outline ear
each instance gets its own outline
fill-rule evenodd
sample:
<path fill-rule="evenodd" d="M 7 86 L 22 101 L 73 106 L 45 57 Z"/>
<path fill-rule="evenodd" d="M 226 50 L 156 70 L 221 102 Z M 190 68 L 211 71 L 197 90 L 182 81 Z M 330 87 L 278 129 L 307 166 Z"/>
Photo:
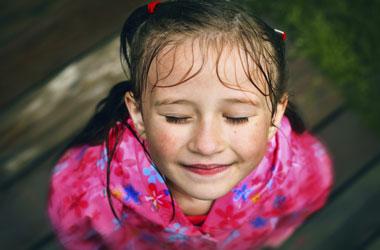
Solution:
<path fill-rule="evenodd" d="M 288 103 L 288 95 L 286 94 L 285 93 L 277 105 L 276 113 L 275 114 L 272 120 L 273 121 L 273 125 L 269 128 L 268 139 L 269 142 L 273 137 L 277 131 L 277 129 L 280 125 L 281 121 L 282 118 L 285 113 L 286 108 Z"/>
<path fill-rule="evenodd" d="M 140 136 L 142 139 L 146 139 L 145 131 L 145 127 L 143 119 L 141 107 L 140 107 L 133 96 L 132 92 L 126 92 L 125 97 L 124 95 L 124 100 L 130 115 L 136 129 L 136 131 Z"/>

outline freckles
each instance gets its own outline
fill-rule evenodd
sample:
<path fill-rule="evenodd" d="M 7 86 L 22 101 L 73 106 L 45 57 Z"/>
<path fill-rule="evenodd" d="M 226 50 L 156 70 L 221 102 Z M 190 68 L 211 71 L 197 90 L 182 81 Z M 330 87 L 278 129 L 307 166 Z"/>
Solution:
<path fill-rule="evenodd" d="M 240 143 L 239 143 L 243 150 L 243 151 L 248 153 L 249 154 L 257 154 L 257 152 L 262 150 L 266 145 L 267 143 L 264 131 L 262 127 L 256 122 L 255 122 L 252 127 L 246 130 L 245 133 L 239 136 Z"/>
<path fill-rule="evenodd" d="M 156 132 L 155 136 L 155 144 L 158 148 L 158 151 L 164 154 L 174 154 L 175 152 L 175 147 L 177 139 L 176 137 L 169 133 L 163 132 Z"/>

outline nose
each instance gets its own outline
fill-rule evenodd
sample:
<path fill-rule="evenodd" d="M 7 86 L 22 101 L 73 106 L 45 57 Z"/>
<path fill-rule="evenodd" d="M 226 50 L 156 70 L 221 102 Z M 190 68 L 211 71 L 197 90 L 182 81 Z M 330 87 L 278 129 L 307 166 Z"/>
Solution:
<path fill-rule="evenodd" d="M 225 147 L 225 143 L 223 139 L 223 134 L 220 125 L 216 122 L 210 119 L 209 121 L 202 121 L 197 124 L 190 141 L 188 145 L 190 151 L 197 154 L 206 155 L 211 155 L 216 154 L 223 151 Z"/>

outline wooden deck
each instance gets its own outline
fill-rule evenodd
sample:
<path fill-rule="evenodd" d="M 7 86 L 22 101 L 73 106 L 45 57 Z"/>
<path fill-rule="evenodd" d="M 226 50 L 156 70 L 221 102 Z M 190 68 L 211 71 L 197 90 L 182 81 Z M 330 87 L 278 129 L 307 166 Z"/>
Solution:
<path fill-rule="evenodd" d="M 8 63 L 1 77 L 1 121 L 0 158 L 2 163 L 0 167 L 0 249 L 60 249 L 58 244 L 49 226 L 45 210 L 48 184 L 52 163 L 57 159 L 57 153 L 71 135 L 81 127 L 92 113 L 96 103 L 116 81 L 123 79 L 118 57 L 118 45 L 114 35 L 120 28 L 123 20 L 132 7 L 145 1 L 115 1 L 111 6 L 86 0 L 75 3 L 64 0 L 56 1 L 52 4 L 42 1 L 23 0 L 5 6 L 0 11 L 4 21 L 1 28 L 8 27 L 0 36 L 0 57 Z M 336 177 L 334 189 L 326 207 L 315 214 L 279 249 L 287 250 L 302 249 L 362 249 L 371 250 L 380 249 L 380 217 L 377 213 L 380 209 L 380 140 L 361 120 L 359 116 L 347 108 L 337 92 L 330 87 L 329 81 L 304 58 L 290 58 L 290 87 L 308 125 L 328 147 L 333 157 Z M 77 18 L 81 19 L 81 25 L 77 26 Z"/>

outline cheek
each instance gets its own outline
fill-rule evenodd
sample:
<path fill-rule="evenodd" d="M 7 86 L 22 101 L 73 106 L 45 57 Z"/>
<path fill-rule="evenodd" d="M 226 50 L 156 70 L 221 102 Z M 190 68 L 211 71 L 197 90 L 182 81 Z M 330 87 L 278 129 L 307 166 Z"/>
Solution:
<path fill-rule="evenodd" d="M 155 129 L 155 130 L 151 132 L 150 148 L 159 158 L 175 156 L 178 152 L 177 151 L 178 138 L 171 133 L 167 132 L 171 130 L 163 129 Z"/>
<path fill-rule="evenodd" d="M 257 161 L 265 154 L 268 143 L 267 139 L 268 131 L 268 127 L 260 123 L 255 123 L 251 128 L 237 132 L 234 131 L 233 136 L 234 134 L 234 140 L 233 145 L 237 145 L 236 151 L 240 154 L 243 158 L 252 160 Z"/>

